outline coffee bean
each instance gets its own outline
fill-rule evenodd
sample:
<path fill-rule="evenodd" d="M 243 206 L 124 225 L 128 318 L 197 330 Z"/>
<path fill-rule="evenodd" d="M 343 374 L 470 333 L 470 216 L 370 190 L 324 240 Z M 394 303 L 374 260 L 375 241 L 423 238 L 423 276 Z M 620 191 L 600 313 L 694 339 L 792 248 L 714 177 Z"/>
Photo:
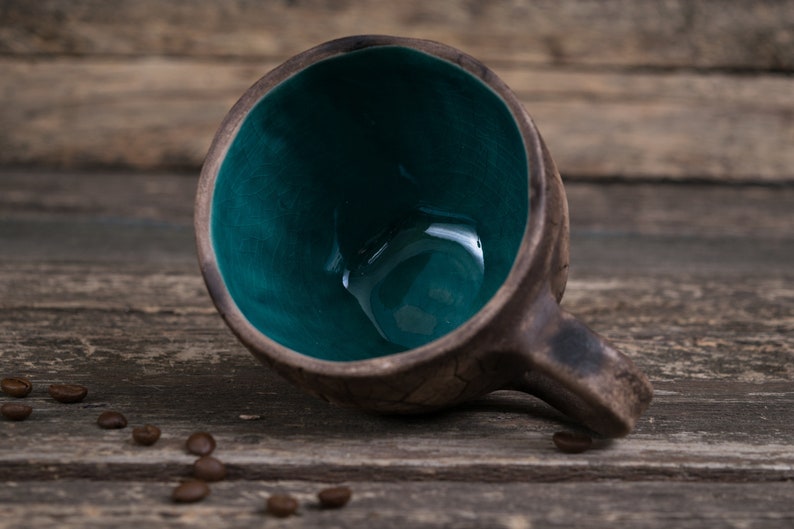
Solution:
<path fill-rule="evenodd" d="M 155 426 L 147 424 L 142 427 L 137 427 L 133 429 L 132 436 L 135 442 L 141 445 L 148 446 L 152 445 L 159 440 L 161 433 L 160 429 Z"/>
<path fill-rule="evenodd" d="M 210 494 L 210 488 L 205 482 L 198 480 L 190 480 L 182 483 L 173 490 L 171 497 L 173 502 L 180 503 L 192 503 L 200 501 Z"/>
<path fill-rule="evenodd" d="M 15 403 L 5 403 L 0 408 L 0 414 L 6 418 L 13 421 L 21 421 L 26 419 L 32 412 L 32 407 L 23 404 Z"/>
<path fill-rule="evenodd" d="M 293 514 L 297 511 L 299 505 L 297 500 L 292 496 L 284 494 L 274 494 L 269 497 L 266 504 L 266 508 L 267 512 L 274 516 L 281 518 L 287 517 Z"/>
<path fill-rule="evenodd" d="M 224 463 L 217 459 L 211 456 L 203 456 L 196 460 L 193 465 L 193 474 L 195 478 L 209 482 L 213 482 L 223 480 L 226 476 L 226 468 Z"/>
<path fill-rule="evenodd" d="M 113 411 L 103 411 L 97 419 L 97 423 L 101 428 L 108 429 L 119 429 L 127 427 L 127 420 L 121 412 Z"/>
<path fill-rule="evenodd" d="M 202 456 L 211 454 L 216 447 L 216 443 L 212 435 L 206 432 L 196 432 L 189 436 L 186 442 L 186 447 L 187 451 L 193 454 Z"/>
<path fill-rule="evenodd" d="M 351 497 L 352 493 L 351 488 L 344 486 L 338 486 L 325 489 L 319 492 L 317 496 L 319 500 L 321 507 L 326 508 L 340 508 L 347 504 Z"/>
<path fill-rule="evenodd" d="M 52 398 L 62 403 L 76 403 L 82 401 L 86 396 L 88 391 L 86 387 L 75 384 L 55 384 L 49 386 L 49 393 Z"/>
<path fill-rule="evenodd" d="M 4 393 L 12 397 L 22 398 L 28 395 L 32 389 L 32 384 L 28 379 L 20 377 L 12 377 L 8 378 L 5 378 L 0 381 L 0 389 Z"/>
<path fill-rule="evenodd" d="M 583 452 L 589 449 L 592 445 L 593 441 L 591 437 L 586 434 L 562 431 L 554 434 L 552 439 L 557 448 L 562 452 L 575 454 Z"/>

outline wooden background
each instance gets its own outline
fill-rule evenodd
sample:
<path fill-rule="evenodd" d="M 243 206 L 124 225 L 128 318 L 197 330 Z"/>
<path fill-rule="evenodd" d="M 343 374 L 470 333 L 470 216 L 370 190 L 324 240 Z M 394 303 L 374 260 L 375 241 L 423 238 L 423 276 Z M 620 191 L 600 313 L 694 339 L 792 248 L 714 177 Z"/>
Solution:
<path fill-rule="evenodd" d="M 633 1 L 229 0 L 0 0 L 0 376 L 21 375 L 34 381 L 31 418 L 19 424 L 0 419 L 0 529 L 130 527 L 485 528 L 514 529 L 693 528 L 787 529 L 794 526 L 794 84 L 794 0 Z M 534 397 L 502 391 L 442 413 L 418 417 L 379 417 L 336 408 L 299 392 L 254 360 L 226 328 L 206 293 L 196 262 L 191 219 L 196 176 L 213 133 L 227 110 L 246 88 L 278 62 L 324 40 L 355 33 L 387 33 L 435 39 L 459 47 L 485 62 L 513 87 L 537 122 L 564 175 L 571 213 L 571 271 L 563 306 L 610 339 L 648 374 L 655 387 L 654 400 L 632 434 L 580 455 L 561 454 L 550 442 L 554 431 L 578 427 Z M 213 432 L 230 474 L 203 503 L 187 506 L 170 503 L 171 488 L 190 475 L 193 458 L 183 448 L 184 439 L 199 428 Z M 318 510 L 314 494 L 323 487 L 343 481 L 354 489 L 353 501 L 341 511 Z M 274 491 L 293 493 L 301 502 L 299 516 L 281 521 L 264 515 L 264 499 Z M 61 405 L 46 395 L 48 383 L 83 382 L 91 392 L 80 405 Z M 148 422 L 162 427 L 164 437 L 152 447 L 135 446 L 129 428 Z M 113 432 L 97 428 L 96 418 L 105 408 L 125 412 L 131 427 Z"/>
<path fill-rule="evenodd" d="M 290 56 L 329 39 L 352 34 L 381 33 L 436 39 L 464 50 L 489 65 L 514 89 L 536 120 L 565 177 L 582 179 L 681 180 L 784 183 L 794 181 L 794 4 L 787 0 L 541 1 L 402 0 L 398 1 L 294 0 L 290 1 L 208 0 L 2 0 L 0 10 L 0 165 L 33 165 L 62 168 L 125 167 L 143 170 L 199 168 L 212 136 L 224 114 L 248 86 L 274 66 Z"/>

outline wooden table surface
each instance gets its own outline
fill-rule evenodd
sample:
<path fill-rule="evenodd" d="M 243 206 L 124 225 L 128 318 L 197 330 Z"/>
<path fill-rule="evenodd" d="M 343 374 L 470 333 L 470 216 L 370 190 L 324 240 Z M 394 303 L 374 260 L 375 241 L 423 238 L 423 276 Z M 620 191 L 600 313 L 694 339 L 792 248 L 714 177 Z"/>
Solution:
<path fill-rule="evenodd" d="M 26 422 L 0 421 L 0 524 L 1 528 L 62 527 L 412 527 L 519 528 L 542 527 L 793 527 L 794 516 L 794 190 L 790 187 L 567 183 L 572 221 L 572 269 L 564 305 L 614 342 L 646 371 L 655 385 L 655 400 L 632 434 L 579 455 L 558 453 L 550 439 L 555 431 L 576 427 L 544 403 L 520 393 L 498 392 L 470 404 L 430 416 L 381 417 L 333 407 L 296 390 L 255 361 L 225 328 L 206 292 L 196 264 L 191 217 L 196 175 L 4 171 L 0 180 L 0 376 L 28 376 L 35 388 L 24 401 L 35 409 Z M 194 457 L 184 451 L 184 439 L 198 429 L 211 432 L 219 442 L 215 455 L 229 466 L 229 476 L 201 503 L 180 506 L 169 501 L 172 488 L 190 474 Z M 264 514 L 264 500 L 276 490 L 293 494 L 301 501 L 299 515 L 282 521 Z M 352 487 L 353 500 L 342 510 L 319 510 L 315 493 L 337 482 Z M 90 394 L 81 404 L 58 404 L 46 394 L 49 383 L 85 384 Z M 131 427 L 146 423 L 159 425 L 164 435 L 152 448 L 132 444 Z M 111 408 L 125 413 L 131 425 L 123 430 L 102 430 L 95 424 L 98 414 Z"/>

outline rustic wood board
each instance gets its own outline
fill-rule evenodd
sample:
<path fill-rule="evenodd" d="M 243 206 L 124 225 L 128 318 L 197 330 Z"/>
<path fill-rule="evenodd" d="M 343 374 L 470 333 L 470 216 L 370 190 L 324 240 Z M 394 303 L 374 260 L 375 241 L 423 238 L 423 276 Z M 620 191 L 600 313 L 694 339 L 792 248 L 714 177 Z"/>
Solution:
<path fill-rule="evenodd" d="M 740 237 L 758 241 L 790 238 L 792 234 L 794 191 L 790 186 L 770 187 L 751 185 L 738 186 L 694 185 L 659 185 L 651 183 L 591 183 L 567 181 L 565 189 L 569 200 L 569 212 L 574 235 L 592 233 L 616 233 L 689 238 L 693 236 L 730 239 Z M 87 221 L 99 225 L 114 218 L 132 225 L 151 226 L 155 224 L 167 225 L 176 229 L 191 228 L 198 172 L 181 173 L 134 173 L 115 171 L 68 172 L 0 168 L 0 216 L 7 221 L 46 221 L 68 219 L 70 223 Z M 4 253 L 4 258 L 11 258 L 10 254 Z"/>
<path fill-rule="evenodd" d="M 79 480 L 65 480 L 61 482 L 18 483 L 0 490 L 0 509 L 6 529 L 23 529 L 56 525 L 63 527 L 253 527 L 359 528 L 363 527 L 404 528 L 440 527 L 474 529 L 485 527 L 496 529 L 529 529 L 535 527 L 600 529 L 608 527 L 701 529 L 705 527 L 741 527 L 778 529 L 790 526 L 794 517 L 791 501 L 791 483 L 771 483 L 753 487 L 742 484 L 721 483 L 704 487 L 702 483 L 678 483 L 674 487 L 659 482 L 537 483 L 463 483 L 351 482 L 354 497 L 346 508 L 337 511 L 319 510 L 315 494 L 324 484 L 299 481 L 229 481 L 213 486 L 213 492 L 203 503 L 195 505 L 171 505 L 167 499 L 174 484 L 133 481 L 124 484 Z M 263 506 L 267 497 L 274 492 L 289 492 L 302 502 L 298 517 L 281 520 L 265 515 Z M 20 496 L 29 516 L 22 518 L 11 502 L 20 502 Z M 75 503 L 73 497 L 64 490 L 82 490 L 82 501 Z M 577 505 L 576 510 L 566 510 L 562 506 Z"/>
<path fill-rule="evenodd" d="M 145 169 L 198 168 L 222 116 L 248 86 L 282 60 L 321 42 L 350 34 L 379 33 L 434 39 L 458 47 L 487 63 L 510 84 L 538 122 L 563 173 L 579 178 L 651 180 L 665 179 L 779 183 L 794 181 L 794 78 L 794 1 L 676 0 L 661 2 L 567 0 L 471 2 L 467 0 L 330 2 L 319 0 L 295 2 L 102 0 L 39 1 L 11 0 L 0 3 L 0 121 L 0 163 L 67 168 L 122 167 Z"/>
<path fill-rule="evenodd" d="M 782 183 L 794 181 L 794 77 L 783 75 L 748 76 L 731 73 L 604 71 L 584 71 L 561 67 L 540 67 L 517 63 L 491 65 L 517 94 L 536 121 L 564 176 L 582 178 L 652 180 L 666 179 Z M 258 62 L 165 57 L 131 58 L 45 58 L 25 59 L 2 57 L 0 61 L 0 92 L 6 104 L 0 110 L 0 164 L 76 167 L 199 168 L 219 123 L 236 99 L 255 81 L 278 63 L 272 60 Z"/>
<path fill-rule="evenodd" d="M 194 256 L 191 215 L 195 177 L 166 174 L 0 172 L 0 373 L 30 376 L 36 389 L 25 401 L 35 408 L 31 418 L 21 423 L 0 422 L 0 528 L 58 525 L 62 527 L 204 526 L 399 527 L 737 527 L 788 527 L 794 520 L 794 311 L 791 188 L 579 183 L 567 185 L 573 225 L 571 276 L 565 306 L 611 339 L 647 371 L 656 386 L 654 402 L 631 435 L 577 456 L 558 453 L 549 439 L 555 430 L 574 428 L 562 415 L 532 397 L 504 390 L 463 406 L 429 416 L 381 417 L 333 407 L 300 392 L 255 362 L 224 326 L 204 290 Z M 202 429 L 210 430 L 218 440 L 217 456 L 229 465 L 229 475 L 201 505 L 177 506 L 168 500 L 172 486 L 189 475 L 192 458 L 182 447 L 187 434 Z M 123 411 L 133 426 L 150 422 L 163 428 L 163 439 L 148 449 L 131 443 L 130 430 L 104 431 L 95 425 L 97 415 L 108 408 Z M 293 493 L 302 501 L 301 516 L 280 522 L 263 514 L 263 501 L 273 490 Z M 354 501 L 342 511 L 320 511 L 313 496 L 320 488 L 343 481 L 354 489 Z M 47 397 L 46 386 L 55 382 L 78 382 L 91 388 L 82 404 L 62 405 Z"/>
<path fill-rule="evenodd" d="M 184 0 L 161 2 L 154 0 L 39 0 L 5 0 L 0 7 L 0 53 L 19 55 L 174 55 L 212 57 L 283 58 L 330 38 L 365 33 L 392 34 L 441 40 L 490 61 L 506 61 L 597 66 L 638 66 L 764 70 L 794 70 L 794 4 L 784 0 L 674 0 L 665 2 L 545 0 L 505 0 L 474 2 L 464 0 L 383 2 L 379 0 L 332 2 L 322 0 L 271 2 Z"/>

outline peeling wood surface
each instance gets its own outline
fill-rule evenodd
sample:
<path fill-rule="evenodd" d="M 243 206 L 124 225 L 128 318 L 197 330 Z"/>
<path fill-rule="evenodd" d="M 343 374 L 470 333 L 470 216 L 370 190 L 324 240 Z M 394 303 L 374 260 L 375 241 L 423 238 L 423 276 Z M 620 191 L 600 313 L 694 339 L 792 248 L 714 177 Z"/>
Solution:
<path fill-rule="evenodd" d="M 597 1 L 389 2 L 266 2 L 74 0 L 68 2 L 11 0 L 0 4 L 0 95 L 5 103 L 0 110 L 0 164 L 67 168 L 122 167 L 152 170 L 199 167 L 221 118 L 247 87 L 284 59 L 331 38 L 360 33 L 387 33 L 438 40 L 465 50 L 494 69 L 516 92 L 536 121 L 563 173 L 585 179 L 657 180 L 661 179 L 780 183 L 794 180 L 794 2 L 779 0 L 754 1 L 676 0 L 667 2 Z"/>
<path fill-rule="evenodd" d="M 789 527 L 794 521 L 794 298 L 793 189 L 749 186 L 726 187 L 661 184 L 567 184 L 572 220 L 572 270 L 564 305 L 634 358 L 655 383 L 655 400 L 632 434 L 580 455 L 559 454 L 551 442 L 552 432 L 573 427 L 559 413 L 529 396 L 503 391 L 442 413 L 412 417 L 379 417 L 337 408 L 303 394 L 255 362 L 224 326 L 205 292 L 194 257 L 191 215 L 195 178 L 186 175 L 47 173 L 3 170 L 0 179 L 0 374 L 29 376 L 35 388 L 25 402 L 34 407 L 32 418 L 18 424 L 0 420 L 0 527 L 132 527 L 147 523 L 165 527 L 201 526 L 402 527 Z M 185 437 L 205 428 L 218 438 L 217 456 L 229 465 L 229 475 L 202 504 L 172 505 L 170 489 L 189 474 L 193 458 L 182 449 Z M 299 517 L 280 522 L 263 514 L 263 499 L 275 490 L 294 493 L 302 502 Z M 318 511 L 314 494 L 323 487 L 341 481 L 354 488 L 354 501 L 341 511 Z M 75 382 L 89 386 L 89 396 L 82 404 L 62 405 L 47 397 L 46 386 L 55 382 Z M 164 431 L 160 442 L 149 448 L 132 445 L 131 426 L 154 423 Z M 131 427 L 108 432 L 96 427 L 96 418 L 105 408 L 123 411 Z"/>

